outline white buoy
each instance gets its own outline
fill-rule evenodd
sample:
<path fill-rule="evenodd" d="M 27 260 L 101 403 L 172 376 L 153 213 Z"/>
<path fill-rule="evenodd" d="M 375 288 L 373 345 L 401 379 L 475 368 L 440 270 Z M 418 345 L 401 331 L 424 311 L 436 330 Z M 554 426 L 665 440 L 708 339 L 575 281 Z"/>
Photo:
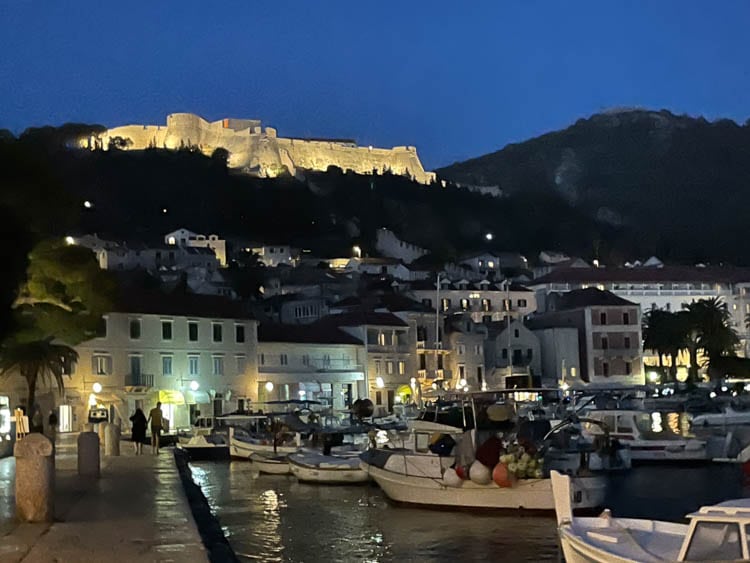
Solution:
<path fill-rule="evenodd" d="M 456 488 L 461 487 L 463 483 L 463 481 L 458 475 L 454 468 L 447 468 L 443 475 L 443 482 L 445 486 Z"/>
<path fill-rule="evenodd" d="M 490 483 L 492 479 L 492 471 L 479 461 L 478 460 L 473 462 L 470 468 L 469 475 L 472 482 L 482 485 L 486 485 Z"/>

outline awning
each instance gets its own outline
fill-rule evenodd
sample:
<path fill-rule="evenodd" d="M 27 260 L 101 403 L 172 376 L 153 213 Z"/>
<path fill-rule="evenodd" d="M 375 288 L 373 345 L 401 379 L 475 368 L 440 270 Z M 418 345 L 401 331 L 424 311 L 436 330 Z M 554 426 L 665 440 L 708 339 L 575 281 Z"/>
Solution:
<path fill-rule="evenodd" d="M 207 392 L 200 390 L 196 391 L 189 390 L 185 392 L 185 404 L 210 404 L 211 402 L 210 398 Z"/>
<path fill-rule="evenodd" d="M 101 392 L 103 393 L 95 393 L 93 394 L 98 404 L 106 404 L 119 403 L 123 401 L 121 397 L 113 393 Z"/>
<path fill-rule="evenodd" d="M 185 404 L 186 401 L 185 398 L 181 392 L 176 390 L 159 390 L 159 396 L 158 401 L 164 404 Z"/>

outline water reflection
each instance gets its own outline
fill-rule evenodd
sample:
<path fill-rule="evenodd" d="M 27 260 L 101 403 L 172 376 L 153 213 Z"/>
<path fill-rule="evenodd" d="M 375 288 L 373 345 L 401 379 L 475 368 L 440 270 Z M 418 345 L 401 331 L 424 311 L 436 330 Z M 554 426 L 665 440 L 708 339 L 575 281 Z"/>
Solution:
<path fill-rule="evenodd" d="M 192 464 L 194 477 L 208 498 L 238 556 L 245 560 L 304 562 L 315 561 L 445 561 L 495 559 L 501 554 L 506 561 L 558 561 L 554 518 L 415 509 L 390 505 L 376 487 L 324 487 L 302 484 L 288 476 L 264 476 L 254 478 L 249 464 L 240 462 Z"/>

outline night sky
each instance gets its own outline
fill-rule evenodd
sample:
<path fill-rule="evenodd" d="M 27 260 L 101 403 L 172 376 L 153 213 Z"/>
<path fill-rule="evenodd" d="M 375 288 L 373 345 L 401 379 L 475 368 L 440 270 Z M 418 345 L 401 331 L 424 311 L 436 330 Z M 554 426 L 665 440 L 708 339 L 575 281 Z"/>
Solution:
<path fill-rule="evenodd" d="M 727 117 L 743 122 L 750 116 L 750 1 L 631 0 L 615 1 L 378 1 L 152 1 L 147 2 L 0 0 L 0 126 L 19 132 L 29 126 L 77 121 L 115 126 L 130 123 L 162 124 L 169 112 L 195 112 L 212 121 L 225 116 L 259 118 L 278 129 L 280 135 L 350 137 L 365 145 L 387 146 L 415 143 L 428 169 L 480 155 L 545 132 L 567 126 L 579 118 L 615 106 L 640 106 L 714 118 Z"/>

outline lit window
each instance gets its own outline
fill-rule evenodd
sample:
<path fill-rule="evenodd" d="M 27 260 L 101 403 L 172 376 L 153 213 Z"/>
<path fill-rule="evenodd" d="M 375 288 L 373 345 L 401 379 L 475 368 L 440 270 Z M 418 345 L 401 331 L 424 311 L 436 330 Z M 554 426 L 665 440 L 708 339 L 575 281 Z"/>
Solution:
<path fill-rule="evenodd" d="M 199 376 L 199 356 L 188 356 L 188 372 L 190 376 Z"/>
<path fill-rule="evenodd" d="M 403 361 L 399 361 L 398 364 L 398 371 L 399 375 L 404 375 L 405 373 L 405 362 Z"/>
<path fill-rule="evenodd" d="M 224 374 L 224 358 L 221 356 L 213 356 L 213 375 L 220 376 Z"/>

